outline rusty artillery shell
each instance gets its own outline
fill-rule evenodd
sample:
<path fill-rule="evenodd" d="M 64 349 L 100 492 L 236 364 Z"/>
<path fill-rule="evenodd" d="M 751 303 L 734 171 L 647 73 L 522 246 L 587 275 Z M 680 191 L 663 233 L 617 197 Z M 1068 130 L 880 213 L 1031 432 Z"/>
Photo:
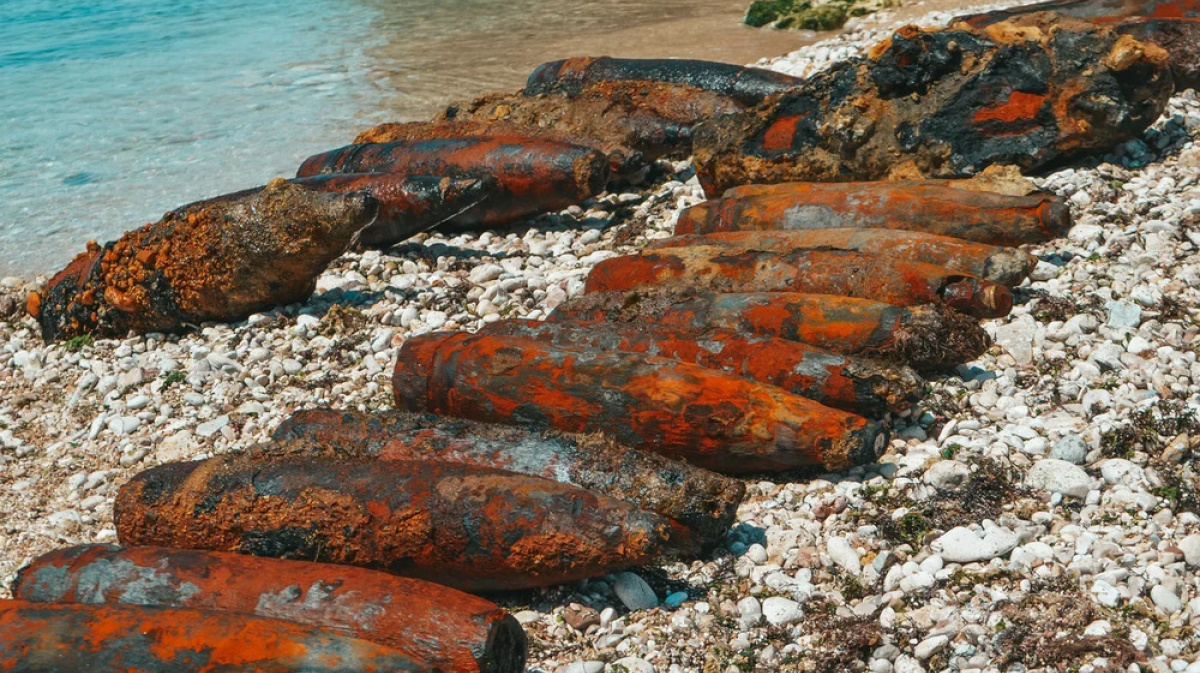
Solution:
<path fill-rule="evenodd" d="M 626 156 L 633 152 L 649 160 L 665 157 L 685 157 L 691 154 L 692 127 L 701 121 L 743 110 L 744 106 L 731 99 L 686 85 L 621 81 L 594 84 L 569 95 L 486 94 L 471 101 L 457 102 L 447 106 L 435 121 L 442 125 L 456 123 L 501 124 L 497 132 L 510 124 L 533 130 L 520 133 L 537 137 L 554 134 L 569 142 L 602 148 L 609 153 L 611 166 L 614 150 Z M 623 175 L 638 167 L 625 166 L 618 172 Z"/>
<path fill-rule="evenodd" d="M 869 228 L 907 230 L 947 236 L 978 243 L 1012 246 L 1041 242 L 1065 235 L 1072 223 L 1069 208 L 1062 198 L 1049 193 L 1015 196 L 959 189 L 927 181 L 906 183 L 870 182 L 846 183 L 786 183 L 778 185 L 737 187 L 729 190 L 719 201 L 699 204 L 697 213 L 683 212 L 676 227 L 676 234 L 699 234 L 729 231 L 782 230 L 801 230 L 835 228 Z"/>
<path fill-rule="evenodd" d="M 640 151 L 629 148 L 625 135 L 605 131 L 606 127 L 587 132 L 576 125 L 565 128 L 557 124 L 538 125 L 511 120 L 511 110 L 505 109 L 498 118 L 465 114 L 461 118 L 424 122 L 383 123 L 360 133 L 354 140 L 354 144 L 420 141 L 447 138 L 471 138 L 496 135 L 519 136 L 570 143 L 593 148 L 605 153 L 609 161 L 610 174 L 615 177 L 633 176 L 648 165 L 646 156 Z M 529 100 L 522 97 L 494 94 L 475 101 L 489 100 L 503 96 L 507 99 Z M 572 106 L 573 111 L 580 106 Z M 564 99 L 564 105 L 570 103 Z"/>
<path fill-rule="evenodd" d="M 546 63 L 537 67 L 529 77 L 524 92 L 528 94 L 559 92 L 573 93 L 590 84 L 625 80 L 684 84 L 731 97 L 743 103 L 753 105 L 770 95 L 791 89 L 804 81 L 802 79 L 769 70 L 717 62 L 687 59 L 632 59 L 601 57 L 580 57 Z"/>
<path fill-rule="evenodd" d="M 699 293 L 677 294 L 661 291 L 646 292 L 589 294 L 567 301 L 556 308 L 546 319 L 550 322 L 586 324 L 613 323 L 662 326 L 698 333 L 723 328 L 749 334 L 773 336 L 826 348 L 837 353 L 882 359 L 932 370 L 945 369 L 980 356 L 992 342 L 975 320 L 941 306 L 900 307 L 876 301 L 824 295 L 789 293 L 710 294 Z"/>
<path fill-rule="evenodd" d="M 782 253 L 750 249 L 713 246 L 692 246 L 647 251 L 640 254 L 607 259 L 596 265 L 587 278 L 585 291 L 590 293 L 631 291 L 652 288 L 681 291 L 694 290 L 731 293 L 758 292 L 800 292 L 870 299 L 900 306 L 909 306 L 939 302 L 974 317 L 991 318 L 1006 316 L 1012 308 L 1012 293 L 1008 288 L 970 275 L 927 264 L 896 261 L 884 256 L 839 250 L 798 250 Z"/>
<path fill-rule="evenodd" d="M 381 172 L 462 177 L 492 177 L 498 182 L 496 192 L 481 205 L 451 219 L 450 223 L 464 226 L 497 225 L 568 207 L 603 191 L 609 176 L 607 159 L 597 150 L 559 142 L 508 136 L 478 137 L 352 145 L 310 157 L 304 161 L 298 172 L 298 178 L 331 173 L 362 173 Z"/>
<path fill-rule="evenodd" d="M 819 466 L 832 470 L 874 461 L 887 444 L 887 431 L 883 425 L 774 388 L 721 372 L 673 360 L 628 353 L 558 349 L 536 341 L 514 337 L 459 333 L 412 336 L 400 350 L 393 382 L 398 407 L 491 422 L 548 426 L 572 432 L 603 432 L 630 446 L 650 450 L 712 470 L 730 474 Z"/>
<path fill-rule="evenodd" d="M 709 197 L 730 187 L 758 182 L 879 180 L 901 175 L 951 179 L 976 174 L 990 166 L 1010 164 L 1027 173 L 1105 151 L 1138 136 L 1160 117 L 1174 88 L 1166 51 L 1094 24 L 1079 29 L 1046 31 L 999 24 L 980 30 L 959 29 L 923 31 L 911 25 L 898 30 L 863 56 L 842 62 L 812 76 L 792 90 L 767 99 L 756 109 L 703 122 L 694 129 L 693 148 L 697 176 Z"/>
<path fill-rule="evenodd" d="M 236 552 L 263 556 L 360 566 L 428 580 L 467 591 L 511 590 L 564 583 L 655 560 L 663 552 L 693 551 L 686 529 L 658 515 L 590 491 L 544 479 L 493 469 L 437 462 L 354 460 L 312 456 L 253 459 L 223 456 L 201 461 L 162 465 L 138 474 L 120 490 L 113 511 L 121 543 Z"/>
<path fill-rule="evenodd" d="M 16 599 L 40 603 L 127 604 L 238 612 L 304 624 L 387 646 L 413 659 L 447 671 L 490 673 L 523 673 L 527 646 L 524 630 L 510 614 L 490 601 L 433 583 L 354 567 L 272 559 L 229 553 L 91 544 L 55 550 L 38 558 L 19 572 L 11 591 Z"/>
<path fill-rule="evenodd" d="M 375 218 L 379 204 L 365 193 L 330 194 L 277 180 L 260 190 L 198 202 L 181 208 L 102 247 L 94 242 L 28 300 L 30 312 L 40 325 L 43 338 L 48 342 L 85 334 L 122 338 L 129 332 L 177 332 L 206 321 L 234 321 L 271 307 L 296 302 L 310 295 L 322 270 L 349 247 L 355 236 Z"/>
<path fill-rule="evenodd" d="M 231 612 L 145 606 L 38 603 L 0 600 L 0 671 L 16 673 L 48 673 L 84 671 L 91 673 L 125 673 L 148 671 L 159 673 L 378 673 L 442 670 L 414 660 L 396 651 L 368 641 L 338 635 L 322 629 L 281 620 Z"/>
<path fill-rule="evenodd" d="M 781 252 L 809 249 L 837 249 L 876 255 L 889 255 L 899 259 L 933 265 L 978 276 L 982 279 L 1012 287 L 1023 281 L 1037 263 L 1037 257 L 1013 248 L 973 243 L 950 237 L 902 230 L 834 228 L 791 231 L 785 230 L 721 232 L 710 234 L 677 236 L 652 242 L 649 247 L 653 249 L 684 247 L 700 245 Z"/>
<path fill-rule="evenodd" d="M 1141 42 L 1156 45 L 1167 52 L 1176 92 L 1194 88 L 1200 83 L 1200 55 L 1195 47 L 1200 36 L 1200 4 L 1193 1 L 1175 2 L 1148 2 L 1100 0 L 1054 1 L 965 17 L 962 21 L 964 25 L 978 29 L 1001 22 L 1023 28 L 1033 27 L 1045 32 L 1064 28 L 1078 30 L 1080 21 L 1100 25 Z"/>
<path fill-rule="evenodd" d="M 704 554 L 725 539 L 744 495 L 743 483 L 654 453 L 632 449 L 599 434 L 573 435 L 404 412 L 366 413 L 317 409 L 296 412 L 273 432 L 274 443 L 259 446 L 262 451 L 296 448 L 304 452 L 315 448 L 342 457 L 373 457 L 383 460 L 437 460 L 506 470 L 572 484 L 670 518 L 689 528 Z"/>
<path fill-rule="evenodd" d="M 1200 3 L 1195 0 L 1051 0 L 1016 7 L 957 17 L 954 22 L 962 22 L 976 28 L 983 27 L 1033 13 L 1052 12 L 1060 15 L 1102 23 L 1118 22 L 1122 19 L 1130 17 L 1142 17 L 1172 19 L 1188 18 L 1193 19 L 1200 18 Z"/>
<path fill-rule="evenodd" d="M 726 330 L 692 334 L 651 326 L 614 324 L 573 326 L 569 324 L 522 320 L 503 320 L 485 326 L 480 333 L 515 336 L 543 341 L 557 347 L 627 352 L 664 357 L 738 375 L 751 380 L 776 386 L 786 391 L 844 411 L 872 416 L 891 411 L 905 411 L 921 399 L 923 382 L 910 368 L 836 354 L 821 348 L 775 337 L 748 335 Z"/>
<path fill-rule="evenodd" d="M 424 176 L 411 176 L 388 173 L 322 175 L 291 180 L 311 189 L 345 193 L 360 191 L 370 195 L 380 204 L 376 220 L 360 232 L 359 244 L 374 248 L 388 247 L 468 212 L 475 210 L 497 193 L 498 185 L 493 178 L 459 178 Z"/>

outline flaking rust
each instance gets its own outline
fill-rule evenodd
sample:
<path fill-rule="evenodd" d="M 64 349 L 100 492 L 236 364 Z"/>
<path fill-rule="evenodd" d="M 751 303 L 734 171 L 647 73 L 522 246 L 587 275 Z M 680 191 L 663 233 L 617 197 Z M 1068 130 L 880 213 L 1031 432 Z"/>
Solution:
<path fill-rule="evenodd" d="M 700 332 L 719 329 L 776 337 L 819 346 L 840 354 L 876 358 L 910 365 L 920 370 L 942 370 L 977 358 L 992 342 L 975 320 L 941 306 L 900 307 L 876 301 L 835 296 L 795 293 L 743 293 L 739 294 L 677 293 L 654 290 L 590 294 L 569 300 L 555 309 L 546 319 L 550 322 L 586 325 L 612 323 L 635 325 L 657 325 L 685 331 Z"/>
<path fill-rule="evenodd" d="M 403 241 L 416 234 L 479 209 L 497 193 L 497 181 L 489 177 L 477 178 L 459 178 L 432 176 L 412 176 L 387 173 L 325 175 L 294 179 L 295 183 L 315 190 L 345 193 L 360 191 L 371 195 L 379 204 L 379 213 L 375 220 L 361 232 L 357 242 L 362 246 L 373 248 L 387 247 Z"/>
<path fill-rule="evenodd" d="M 1030 14 L 1052 12 L 1065 16 L 1102 23 L 1120 22 L 1123 18 L 1138 17 L 1173 19 L 1200 19 L 1200 3 L 1195 0 L 1051 0 L 1017 7 L 968 15 L 955 19 L 976 27 L 984 26 Z"/>
<path fill-rule="evenodd" d="M 1065 235 L 1072 223 L 1068 205 L 1060 196 L 1046 193 L 1016 196 L 954 188 L 934 181 L 916 182 L 787 183 L 763 186 L 753 185 L 730 189 L 720 199 L 699 204 L 681 214 L 676 234 L 696 234 L 735 231 L 800 230 L 835 228 L 871 228 L 913 231 L 952 237 L 978 243 L 1012 246 L 1042 242 Z"/>
<path fill-rule="evenodd" d="M 648 164 L 646 156 L 640 151 L 631 148 L 630 141 L 654 132 L 654 124 L 662 123 L 661 134 L 665 141 L 678 133 L 673 124 L 660 120 L 619 117 L 610 124 L 597 122 L 597 126 L 583 128 L 577 123 L 566 130 L 556 124 L 540 126 L 535 122 L 523 124 L 513 110 L 503 107 L 491 115 L 464 113 L 461 120 L 455 118 L 430 122 L 404 122 L 380 124 L 361 133 L 354 140 L 354 144 L 418 141 L 448 138 L 471 138 L 496 135 L 519 136 L 570 143 L 599 150 L 607 156 L 612 177 L 637 179 Z M 516 97 L 495 94 L 475 100 L 474 105 L 490 98 L 505 100 Z M 571 108 L 570 113 L 578 114 L 579 108 Z M 603 122 L 608 122 L 608 117 L 602 117 Z"/>
<path fill-rule="evenodd" d="M 317 452 L 352 458 L 374 457 L 381 460 L 444 461 L 506 470 L 572 484 L 670 518 L 689 528 L 704 554 L 725 539 L 745 492 L 742 482 L 649 452 L 631 449 L 599 434 L 578 435 L 477 422 L 418 413 L 390 412 L 375 414 L 324 409 L 298 411 L 276 428 L 272 442 L 255 448 L 260 453 L 284 451 Z"/>
<path fill-rule="evenodd" d="M 1108 150 L 1137 136 L 1160 116 L 1173 89 L 1166 51 L 1100 27 L 1046 32 L 1000 23 L 979 31 L 957 29 L 927 32 L 912 26 L 901 28 L 862 57 L 840 63 L 808 79 L 794 91 L 770 98 L 754 110 L 697 125 L 694 141 L 696 171 L 707 194 L 714 197 L 729 187 L 756 182 L 876 180 L 898 175 L 944 178 L 969 176 L 995 164 L 1013 164 L 1025 172 Z"/>
<path fill-rule="evenodd" d="M 676 360 L 731 373 L 751 380 L 776 386 L 786 391 L 844 411 L 871 416 L 910 409 L 922 396 L 924 382 L 910 368 L 836 354 L 824 349 L 770 336 L 743 335 L 729 330 L 690 333 L 648 325 L 608 324 L 574 325 L 525 320 L 502 320 L 483 326 L 480 333 L 516 336 L 543 341 L 557 347 L 637 353 Z"/>
<path fill-rule="evenodd" d="M 37 558 L 19 572 L 11 590 L 15 599 L 41 603 L 127 604 L 237 612 L 295 622 L 378 643 L 439 669 L 461 673 L 523 673 L 527 646 L 525 633 L 515 618 L 490 601 L 436 584 L 353 567 L 273 559 L 228 553 L 94 544 L 59 549 Z"/>
<path fill-rule="evenodd" d="M 967 274 L 927 264 L 899 261 L 890 256 L 872 255 L 843 250 L 803 249 L 782 252 L 700 245 L 644 251 L 640 254 L 607 259 L 595 266 L 586 279 L 585 293 L 620 292 L 658 288 L 677 291 L 695 290 L 728 293 L 763 292 L 800 292 L 876 300 L 900 306 L 940 303 L 974 317 L 993 318 L 1006 316 L 1012 308 L 1012 292 L 1004 286 Z"/>
<path fill-rule="evenodd" d="M 262 189 L 233 198 L 223 197 L 191 204 L 101 247 L 94 242 L 42 288 L 29 296 L 28 307 L 47 342 L 82 335 L 122 338 L 129 332 L 177 332 L 206 321 L 234 321 L 265 309 L 302 300 L 312 293 L 317 278 L 327 265 L 347 249 L 357 234 L 376 217 L 377 201 L 365 193 L 328 194 L 278 180 Z"/>
<path fill-rule="evenodd" d="M 489 178 L 454 178 L 434 176 L 414 176 L 389 173 L 358 173 L 354 174 L 331 174 L 292 179 L 288 182 L 316 191 L 349 194 L 357 191 L 370 195 L 378 204 L 378 212 L 373 222 L 360 232 L 356 242 L 361 247 L 388 247 L 454 218 L 470 212 L 495 195 L 497 188 L 496 180 Z M 218 197 L 211 202 L 224 202 L 241 200 L 262 191 L 264 186 Z"/>
<path fill-rule="evenodd" d="M 275 458 L 223 456 L 200 461 L 162 465 L 138 474 L 120 489 L 113 510 L 120 543 L 218 551 L 358 566 L 431 581 L 467 591 L 499 591 L 561 584 L 651 562 L 666 553 L 694 553 L 688 530 L 664 517 L 577 487 L 495 469 L 447 463 L 300 456 Z"/>
<path fill-rule="evenodd" d="M 648 248 L 657 249 L 703 245 L 736 249 L 751 249 L 785 253 L 798 250 L 833 249 L 888 256 L 898 259 L 937 266 L 974 275 L 989 281 L 1012 287 L 1026 279 L 1037 262 L 1037 258 L 1018 249 L 967 242 L 953 237 L 901 230 L 877 229 L 833 228 L 829 229 L 742 231 L 679 236 L 653 241 Z"/>
<path fill-rule="evenodd" d="M 0 671 L 16 673 L 86 672 L 93 673 L 124 673 L 148 671 L 163 673 L 383 673 L 418 672 L 441 673 L 439 669 L 380 645 L 301 624 L 238 613 L 176 608 L 118 605 L 51 604 L 0 600 Z"/>
<path fill-rule="evenodd" d="M 1172 2 L 1122 3 L 1121 7 L 1112 8 L 1109 3 L 1088 1 L 1076 3 L 1047 3 L 1047 11 L 1029 11 L 1038 5 L 1024 7 L 1022 12 L 1000 12 L 976 15 L 963 19 L 963 25 L 978 29 L 1003 21 L 1015 26 L 1032 27 L 1047 31 L 1065 28 L 1078 30 L 1080 23 L 1085 21 L 1100 25 L 1141 42 L 1159 46 L 1167 52 L 1175 88 L 1179 91 L 1200 86 L 1200 53 L 1196 48 L 1200 35 L 1200 12 L 1197 4 L 1188 2 Z M 1111 8 L 1114 14 L 1102 13 Z"/>
<path fill-rule="evenodd" d="M 451 219 L 448 223 L 465 226 L 489 226 L 505 224 L 544 212 L 559 210 L 580 202 L 604 190 L 609 174 L 607 158 L 597 150 L 561 142 L 509 136 L 487 136 L 352 145 L 309 157 L 298 171 L 297 178 L 324 174 L 387 172 L 403 174 L 460 177 L 487 177 L 496 180 L 496 192 L 481 205 Z"/>
<path fill-rule="evenodd" d="M 441 123 L 460 122 L 514 124 L 527 128 L 537 129 L 532 135 L 551 132 L 577 143 L 601 147 L 612 157 L 614 150 L 629 156 L 631 151 L 646 160 L 668 157 L 685 157 L 691 153 L 692 129 L 697 123 L 718 116 L 743 111 L 744 106 L 728 98 L 686 85 L 657 83 L 605 82 L 584 87 L 567 95 L 557 94 L 528 95 L 495 93 L 482 96 L 471 101 L 450 104 L 435 120 Z M 621 172 L 628 173 L 633 166 L 626 166 Z"/>
<path fill-rule="evenodd" d="M 459 333 L 424 335 L 410 338 L 399 351 L 393 384 L 398 407 L 484 421 L 552 427 L 571 432 L 602 432 L 629 446 L 650 450 L 722 473 L 733 474 L 810 467 L 837 469 L 874 461 L 886 446 L 888 432 L 881 424 L 740 377 L 673 360 L 627 353 L 559 349 L 534 340 L 515 337 Z"/>
<path fill-rule="evenodd" d="M 802 79 L 766 69 L 747 67 L 724 63 L 690 59 L 636 59 L 601 57 L 578 57 L 545 63 L 539 66 L 531 73 L 524 90 L 526 94 L 555 93 L 575 94 L 587 86 L 603 82 L 619 82 L 624 81 L 684 84 L 732 98 L 749 105 L 755 105 L 767 96 L 789 90 L 803 83 Z"/>

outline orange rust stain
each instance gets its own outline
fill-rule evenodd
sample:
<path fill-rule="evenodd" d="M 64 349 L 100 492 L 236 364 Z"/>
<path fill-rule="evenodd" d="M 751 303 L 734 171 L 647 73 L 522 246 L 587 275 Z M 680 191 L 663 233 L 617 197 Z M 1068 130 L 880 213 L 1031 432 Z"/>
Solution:
<path fill-rule="evenodd" d="M 766 150 L 784 150 L 789 149 L 794 141 L 796 129 L 803 117 L 796 116 L 780 118 L 769 126 L 763 134 L 762 147 Z"/>
<path fill-rule="evenodd" d="M 1046 94 L 1035 94 L 1018 91 L 1013 91 L 1005 102 L 980 109 L 973 117 L 973 122 L 999 121 L 1009 123 L 1024 121 L 1033 121 L 1047 99 Z"/>

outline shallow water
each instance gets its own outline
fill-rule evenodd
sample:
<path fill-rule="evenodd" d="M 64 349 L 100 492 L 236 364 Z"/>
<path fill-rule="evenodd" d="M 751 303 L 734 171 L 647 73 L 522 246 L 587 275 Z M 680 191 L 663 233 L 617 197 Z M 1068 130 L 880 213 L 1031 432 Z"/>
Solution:
<path fill-rule="evenodd" d="M 754 31 L 737 25 L 745 0 L 700 0 L 672 5 L 620 0 L 187 0 L 165 3 L 157 0 L 26 0 L 0 3 L 0 223 L 0 276 L 52 272 L 84 248 L 87 239 L 109 240 L 180 205 L 291 174 L 304 156 L 348 143 L 357 130 L 383 120 L 424 118 L 440 105 L 486 91 L 518 89 L 531 68 L 542 61 L 582 54 L 697 57 L 743 62 L 797 48 L 807 41 L 803 35 Z"/>

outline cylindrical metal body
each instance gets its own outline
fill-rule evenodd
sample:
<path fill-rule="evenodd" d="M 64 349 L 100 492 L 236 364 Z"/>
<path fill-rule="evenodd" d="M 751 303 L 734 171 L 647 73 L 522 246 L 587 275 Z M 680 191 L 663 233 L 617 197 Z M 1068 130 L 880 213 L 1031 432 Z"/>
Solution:
<path fill-rule="evenodd" d="M 769 95 L 790 89 L 804 81 L 800 78 L 769 70 L 717 62 L 689 59 L 636 59 L 601 57 L 579 57 L 541 64 L 529 76 L 524 93 L 529 94 L 556 92 L 574 93 L 586 85 L 601 82 L 626 80 L 685 84 L 731 97 L 750 105 L 756 104 Z"/>
<path fill-rule="evenodd" d="M 595 265 L 587 279 L 585 289 L 587 293 L 632 291 L 653 288 L 680 291 L 705 291 L 729 293 L 762 292 L 798 292 L 870 299 L 901 306 L 941 303 L 966 314 L 981 318 L 1004 317 L 1012 309 L 1012 294 L 1008 288 L 970 275 L 927 264 L 901 261 L 885 256 L 838 250 L 796 250 L 780 253 L 762 250 L 713 246 L 692 246 L 646 251 L 638 255 L 610 258 Z"/>
<path fill-rule="evenodd" d="M 398 407 L 492 422 L 549 426 L 572 432 L 603 432 L 630 446 L 655 451 L 705 468 L 729 474 L 813 467 L 836 469 L 874 461 L 886 446 L 887 432 L 883 425 L 740 377 L 672 360 L 627 353 L 560 349 L 524 338 L 459 333 L 412 336 L 400 350 L 393 382 Z"/>
<path fill-rule="evenodd" d="M 378 643 L 440 669 L 465 673 L 523 673 L 527 644 L 522 626 L 505 610 L 485 599 L 433 583 L 350 566 L 291 561 L 222 552 L 181 550 L 158 547 L 122 547 L 94 544 L 59 549 L 39 557 L 20 571 L 11 591 L 16 599 L 40 603 L 130 604 L 237 612 L 295 622 Z"/>
<path fill-rule="evenodd" d="M 313 291 L 318 276 L 376 216 L 378 203 L 365 193 L 329 194 L 289 183 L 281 178 L 260 189 L 189 204 L 102 247 L 93 242 L 41 290 L 31 294 L 28 307 L 47 342 L 86 334 L 98 337 L 124 338 L 128 332 L 177 332 L 206 321 L 236 321 L 258 311 L 304 299 Z"/>
<path fill-rule="evenodd" d="M 1032 13 L 1049 12 L 1099 23 L 1112 23 L 1131 17 L 1143 17 L 1173 19 L 1187 18 L 1192 19 L 1200 18 L 1200 3 L 1195 0 L 1048 0 L 1048 1 L 964 16 L 956 19 L 977 29 L 1004 21 L 1008 21 Z"/>
<path fill-rule="evenodd" d="M 946 236 L 903 230 L 835 228 L 792 231 L 781 230 L 724 232 L 678 236 L 653 241 L 649 247 L 655 249 L 708 245 L 735 249 L 760 250 L 785 253 L 797 250 L 828 249 L 847 250 L 866 254 L 888 256 L 901 260 L 933 265 L 974 275 L 989 281 L 1012 287 L 1022 282 L 1037 263 L 1037 257 L 1014 248 L 973 243 Z"/>
<path fill-rule="evenodd" d="M 360 191 L 371 195 L 380 204 L 376 220 L 360 232 L 359 243 L 363 246 L 374 248 L 387 247 L 403 241 L 416 234 L 474 211 L 496 195 L 498 186 L 493 178 L 462 178 L 402 175 L 393 173 L 361 173 L 357 174 L 332 174 L 293 179 L 292 182 L 317 190 L 346 193 Z"/>
<path fill-rule="evenodd" d="M 585 295 L 561 304 L 546 318 L 550 322 L 577 324 L 620 323 L 639 325 L 659 325 L 696 333 L 723 328 L 747 334 L 774 336 L 822 347 L 838 353 L 883 359 L 911 365 L 919 369 L 944 369 L 979 357 L 992 342 L 975 320 L 940 306 L 902 307 L 864 299 L 798 293 L 678 294 L 658 291 Z"/>
<path fill-rule="evenodd" d="M 644 154 L 627 146 L 628 139 L 621 133 L 610 132 L 608 125 L 581 129 L 576 126 L 564 129 L 554 124 L 544 126 L 513 120 L 507 115 L 496 118 L 464 113 L 461 119 L 457 118 L 427 122 L 384 123 L 360 133 L 354 140 L 354 144 L 420 141 L 447 138 L 468 138 L 499 135 L 528 137 L 569 143 L 593 148 L 604 152 L 608 158 L 612 176 L 623 176 L 635 173 L 646 166 L 646 158 Z M 526 101 L 535 100 L 513 95 L 503 95 L 507 99 Z M 561 104 L 567 105 L 571 102 L 564 99 Z M 494 95 L 488 100 L 502 95 Z"/>
<path fill-rule="evenodd" d="M 961 26 L 927 31 L 911 25 L 897 29 L 863 55 L 838 62 L 745 112 L 715 118 L 696 125 L 693 135 L 693 163 L 699 183 L 710 198 L 736 185 L 803 181 L 839 183 L 891 179 L 903 176 L 950 179 L 976 176 L 992 166 L 1013 165 L 1027 175 L 1103 153 L 1140 136 L 1163 114 L 1174 88 L 1169 54 L 1159 47 L 1093 24 L 1043 30 L 1000 24 L 976 31 Z"/>
<path fill-rule="evenodd" d="M 449 221 L 459 225 L 497 225 L 523 219 L 539 213 L 561 209 L 580 202 L 603 191 L 609 178 L 608 159 L 596 150 L 566 143 L 512 136 L 487 136 L 353 145 L 309 157 L 298 170 L 297 178 L 322 174 L 388 172 L 412 175 L 433 175 L 459 177 L 490 177 L 496 180 L 497 192 L 482 204 Z"/>
<path fill-rule="evenodd" d="M 75 672 L 102 673 L 351 673 L 438 672 L 442 671 L 381 645 L 293 622 L 231 612 L 144 606 L 35 603 L 0 600 L 0 671 L 7 673 L 58 673 Z"/>
<path fill-rule="evenodd" d="M 273 442 L 255 447 L 258 452 L 290 451 L 331 453 L 340 457 L 374 457 L 382 460 L 443 461 L 505 470 L 559 481 L 633 504 L 637 508 L 661 514 L 688 527 L 705 552 L 725 539 L 745 492 L 742 482 L 658 454 L 626 447 L 600 434 L 576 435 L 405 412 L 366 413 L 323 409 L 297 411 L 273 432 Z"/>
<path fill-rule="evenodd" d="M 272 557 L 355 565 L 428 580 L 469 591 L 495 591 L 553 585 L 612 572 L 617 569 L 651 562 L 666 551 L 691 550 L 686 529 L 660 516 L 573 486 L 499 470 L 445 463 L 293 456 L 266 460 L 221 456 L 209 460 L 162 465 L 140 473 L 121 488 L 113 510 L 121 543 L 236 552 Z"/>
<path fill-rule="evenodd" d="M 648 325 L 613 324 L 588 324 L 576 326 L 567 323 L 521 320 L 501 320 L 482 327 L 480 333 L 517 336 L 542 341 L 561 348 L 585 348 L 590 350 L 627 352 L 668 358 L 731 373 L 751 380 L 776 386 L 786 391 L 844 411 L 872 416 L 909 409 L 923 397 L 923 381 L 910 368 L 836 354 L 818 347 L 770 336 L 749 335 L 727 330 L 694 333 Z"/>
<path fill-rule="evenodd" d="M 729 231 L 795 230 L 838 228 L 907 230 L 947 236 L 978 243 L 1012 246 L 1041 242 L 1064 235 L 1071 225 L 1070 209 L 1062 198 L 1048 193 L 1017 196 L 959 189 L 931 181 L 924 183 L 869 182 L 845 183 L 785 183 L 777 185 L 753 185 L 729 189 L 721 199 L 696 206 L 698 213 L 681 214 L 676 234 L 699 234 Z"/>

